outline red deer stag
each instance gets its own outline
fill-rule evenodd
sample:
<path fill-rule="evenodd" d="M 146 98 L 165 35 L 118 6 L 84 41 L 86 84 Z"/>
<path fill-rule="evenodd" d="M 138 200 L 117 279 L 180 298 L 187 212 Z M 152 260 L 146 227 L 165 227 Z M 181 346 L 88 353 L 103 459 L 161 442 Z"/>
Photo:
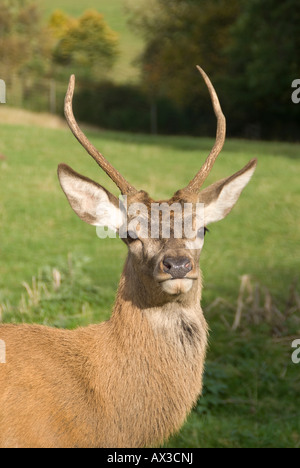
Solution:
<path fill-rule="evenodd" d="M 108 447 L 113 448 L 154 446 L 161 443 L 180 428 L 201 393 L 203 369 L 207 343 L 207 326 L 200 304 L 202 287 L 199 259 L 206 226 L 223 218 L 230 212 L 253 174 L 258 162 L 254 159 L 238 172 L 200 191 L 202 186 L 219 154 L 225 141 L 226 125 L 217 95 L 207 75 L 198 67 L 207 85 L 217 119 L 217 135 L 215 144 L 201 169 L 186 187 L 176 192 L 170 200 L 156 203 L 145 191 L 135 189 L 97 150 L 88 140 L 77 125 L 71 108 L 76 78 L 71 77 L 65 103 L 65 114 L 72 132 L 87 151 L 114 182 L 127 200 L 127 212 L 123 210 L 117 198 L 97 183 L 77 173 L 65 164 L 59 165 L 58 174 L 61 186 L 72 208 L 81 219 L 94 226 L 110 227 L 120 234 L 124 226 L 136 225 L 136 229 L 121 237 L 128 247 L 128 254 L 119 285 L 111 318 L 106 322 L 70 331 L 35 325 L 0 325 L 0 339 L 5 345 L 5 363 L 0 364 L 0 447 Z M 161 228 L 164 216 L 160 211 L 156 236 L 148 236 L 139 228 L 141 219 L 133 206 L 144 206 L 150 217 L 151 207 L 162 203 L 166 206 L 190 204 L 193 208 L 190 221 L 194 227 L 197 214 L 194 207 L 202 205 L 204 218 L 194 237 L 175 236 L 175 224 L 183 224 L 183 212 L 169 212 L 172 225 L 166 237 Z"/>

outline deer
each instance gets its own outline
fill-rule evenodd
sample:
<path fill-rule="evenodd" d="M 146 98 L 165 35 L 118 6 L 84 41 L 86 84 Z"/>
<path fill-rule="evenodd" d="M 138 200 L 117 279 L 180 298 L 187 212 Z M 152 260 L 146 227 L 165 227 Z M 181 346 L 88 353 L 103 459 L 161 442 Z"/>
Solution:
<path fill-rule="evenodd" d="M 205 232 L 209 224 L 219 221 L 229 214 L 255 171 L 258 159 L 252 159 L 242 170 L 203 189 L 203 185 L 225 143 L 226 121 L 215 89 L 206 73 L 198 66 L 209 92 L 217 122 L 216 140 L 203 165 L 186 187 L 177 191 L 169 200 L 161 200 L 167 205 L 180 204 L 202 205 L 204 214 L 199 228 L 190 239 L 183 234 L 181 238 L 174 236 L 174 223 L 183 224 L 183 214 L 173 213 L 170 236 L 165 239 L 159 227 L 157 237 L 153 238 L 140 229 L 131 232 L 128 227 L 137 220 L 138 214 L 130 209 L 134 204 L 145 206 L 148 213 L 155 202 L 146 191 L 137 189 L 127 181 L 93 145 L 79 127 L 73 112 L 75 77 L 71 76 L 65 100 L 65 116 L 71 131 L 86 151 L 112 180 L 127 202 L 127 211 L 123 209 L 118 198 L 96 182 L 76 172 L 66 164 L 59 164 L 58 176 L 61 187 L 72 209 L 85 223 L 102 228 L 110 227 L 118 234 L 125 222 L 129 232 L 120 239 L 127 245 L 128 253 L 109 320 L 73 330 L 51 328 L 47 326 L 22 324 L 1 324 L 0 338 L 5 345 L 5 363 L 0 364 L 0 447 L 40 448 L 139 448 L 160 446 L 181 428 L 202 393 L 204 367 L 208 343 L 208 326 L 201 307 L 202 279 L 199 263 Z M 194 227 L 196 214 L 194 209 L 190 221 Z"/>

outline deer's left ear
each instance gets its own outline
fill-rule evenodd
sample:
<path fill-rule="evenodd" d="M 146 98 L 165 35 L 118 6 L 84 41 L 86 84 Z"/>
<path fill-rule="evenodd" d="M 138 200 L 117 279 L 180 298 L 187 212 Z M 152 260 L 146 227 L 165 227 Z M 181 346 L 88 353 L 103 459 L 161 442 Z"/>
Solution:
<path fill-rule="evenodd" d="M 245 167 L 235 174 L 225 179 L 219 181 L 210 186 L 202 191 L 199 196 L 199 203 L 204 203 L 204 210 L 205 226 L 214 222 L 216 222 L 222 219 L 228 215 L 236 203 L 242 191 L 250 180 L 256 168 L 257 160 L 253 158 Z"/>
<path fill-rule="evenodd" d="M 124 221 L 124 214 L 120 209 L 118 199 L 106 189 L 90 179 L 79 174 L 65 164 L 60 164 L 58 168 L 58 175 L 61 186 L 72 208 L 75 212 L 82 220 L 91 225 L 101 227 L 108 227 L 113 231 L 117 232 Z"/>

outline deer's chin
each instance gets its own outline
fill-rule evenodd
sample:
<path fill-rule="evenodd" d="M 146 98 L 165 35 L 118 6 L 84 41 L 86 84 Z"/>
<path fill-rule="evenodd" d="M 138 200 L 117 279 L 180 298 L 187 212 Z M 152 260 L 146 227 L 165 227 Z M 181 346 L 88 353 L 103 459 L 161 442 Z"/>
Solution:
<path fill-rule="evenodd" d="M 161 286 L 164 292 L 171 295 L 175 295 L 184 294 L 188 292 L 189 292 L 192 287 L 193 283 L 193 280 L 188 278 L 184 278 L 182 279 L 173 279 L 167 280 L 161 283 Z"/>

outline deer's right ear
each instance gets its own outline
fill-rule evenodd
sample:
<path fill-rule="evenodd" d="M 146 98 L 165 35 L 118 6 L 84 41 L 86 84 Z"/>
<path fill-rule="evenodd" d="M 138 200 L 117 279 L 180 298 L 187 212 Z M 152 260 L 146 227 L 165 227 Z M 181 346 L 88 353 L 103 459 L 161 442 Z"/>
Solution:
<path fill-rule="evenodd" d="M 91 225 L 107 227 L 117 232 L 123 222 L 124 216 L 119 207 L 119 200 L 112 194 L 104 188 L 95 182 L 77 173 L 68 166 L 61 163 L 58 167 L 58 177 L 62 188 L 72 208 L 75 212 L 82 220 Z"/>
<path fill-rule="evenodd" d="M 232 209 L 236 203 L 242 191 L 250 180 L 256 168 L 257 160 L 253 159 L 242 169 L 230 177 L 217 182 L 202 191 L 199 197 L 199 202 L 204 203 L 204 209 L 205 227 L 211 223 L 216 222 L 224 218 Z"/>

